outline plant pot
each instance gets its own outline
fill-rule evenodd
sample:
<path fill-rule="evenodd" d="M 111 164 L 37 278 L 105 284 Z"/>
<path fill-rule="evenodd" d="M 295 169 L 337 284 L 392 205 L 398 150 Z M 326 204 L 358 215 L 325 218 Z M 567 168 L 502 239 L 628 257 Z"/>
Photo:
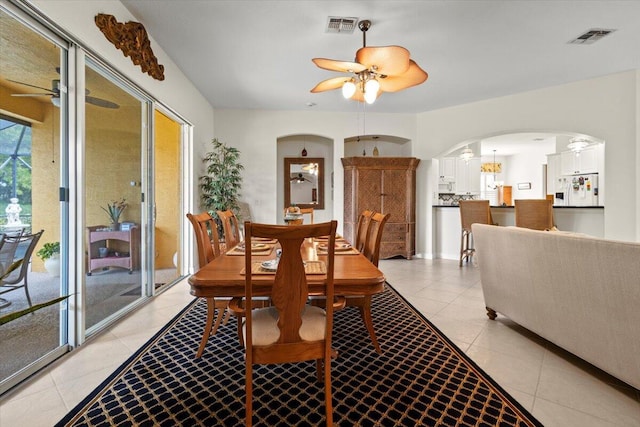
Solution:
<path fill-rule="evenodd" d="M 120 223 L 118 222 L 113 222 L 112 224 L 111 222 L 110 229 L 113 231 L 119 231 L 120 229 Z"/>
<path fill-rule="evenodd" d="M 53 255 L 44 261 L 44 264 L 45 268 L 50 275 L 54 277 L 59 277 L 60 275 L 60 263 L 59 254 L 57 254 Z"/>

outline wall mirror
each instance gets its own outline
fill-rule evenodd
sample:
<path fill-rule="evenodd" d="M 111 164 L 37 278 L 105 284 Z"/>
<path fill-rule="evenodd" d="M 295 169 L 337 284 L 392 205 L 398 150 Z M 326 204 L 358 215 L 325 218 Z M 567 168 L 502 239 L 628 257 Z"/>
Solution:
<path fill-rule="evenodd" d="M 284 158 L 284 208 L 293 205 L 304 208 L 324 209 L 324 158 L 309 158 L 302 157 L 298 158 Z"/>

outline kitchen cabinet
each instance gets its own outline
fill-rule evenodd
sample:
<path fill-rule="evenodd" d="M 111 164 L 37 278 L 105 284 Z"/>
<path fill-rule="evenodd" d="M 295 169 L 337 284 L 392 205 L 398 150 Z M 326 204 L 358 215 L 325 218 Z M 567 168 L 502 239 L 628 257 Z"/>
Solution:
<path fill-rule="evenodd" d="M 128 230 L 111 230 L 105 226 L 92 226 L 87 228 L 87 275 L 91 275 L 93 270 L 100 268 L 117 267 L 128 269 L 130 275 L 134 269 L 139 268 L 139 247 L 140 243 L 139 230 L 137 226 L 133 226 Z M 100 254 L 100 248 L 104 248 L 105 253 Z"/>
<path fill-rule="evenodd" d="M 416 169 L 420 160 L 413 157 L 348 157 L 341 159 L 344 169 L 344 213 L 343 234 L 347 240 L 353 242 L 358 218 L 361 212 L 367 209 L 373 211 L 391 215 L 384 228 L 380 248 L 380 259 L 396 256 L 402 256 L 410 260 L 415 253 Z"/>
<path fill-rule="evenodd" d="M 455 193 L 459 195 L 475 195 L 480 194 L 480 186 L 481 168 L 480 166 L 481 160 L 478 156 L 467 161 L 460 159 L 456 159 Z"/>
<path fill-rule="evenodd" d="M 450 183 L 455 181 L 456 169 L 456 157 L 446 157 L 439 160 L 439 183 L 442 184 Z"/>
<path fill-rule="evenodd" d="M 589 147 L 578 153 L 571 151 L 566 151 L 561 153 L 561 175 L 568 175 L 592 173 L 598 173 L 598 150 L 594 147 Z"/>
<path fill-rule="evenodd" d="M 559 187 L 558 180 L 561 175 L 561 156 L 558 152 L 557 154 L 551 154 L 547 155 L 546 186 L 546 194 L 550 194 L 555 196 L 555 193 L 559 191 L 564 191 Z"/>

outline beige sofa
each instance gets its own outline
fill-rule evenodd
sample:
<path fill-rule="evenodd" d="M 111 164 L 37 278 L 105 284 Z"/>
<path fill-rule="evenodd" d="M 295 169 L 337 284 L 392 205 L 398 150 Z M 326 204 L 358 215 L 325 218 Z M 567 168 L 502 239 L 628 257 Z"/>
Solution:
<path fill-rule="evenodd" d="M 488 317 L 495 318 L 496 312 L 502 314 L 535 333 L 640 390 L 640 243 L 622 242 L 557 231 L 538 231 L 522 228 L 473 224 L 472 230 Z"/>

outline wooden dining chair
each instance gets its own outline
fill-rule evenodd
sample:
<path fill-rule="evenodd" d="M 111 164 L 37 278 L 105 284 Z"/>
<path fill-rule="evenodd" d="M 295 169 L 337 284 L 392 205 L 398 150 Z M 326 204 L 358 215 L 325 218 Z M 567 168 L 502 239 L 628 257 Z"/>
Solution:
<path fill-rule="evenodd" d="M 370 218 L 366 232 L 365 243 L 361 251 L 363 255 L 377 267 L 379 262 L 379 257 L 381 241 L 385 225 L 390 218 L 391 214 L 374 213 Z M 356 307 L 359 309 L 362 320 L 369 333 L 370 337 L 375 349 L 378 354 L 382 353 L 380 345 L 379 345 L 373 324 L 371 311 L 372 299 L 371 295 L 363 296 L 346 296 L 346 306 Z"/>
<path fill-rule="evenodd" d="M 473 223 L 490 224 L 494 224 L 491 214 L 489 200 L 460 200 L 459 205 L 461 224 L 461 238 L 459 260 L 459 268 L 465 259 L 468 263 L 475 254 L 475 249 L 473 243 L 471 226 Z"/>
<path fill-rule="evenodd" d="M 216 258 L 221 255 L 220 247 L 216 222 L 208 212 L 203 212 L 199 214 L 187 213 L 187 217 L 191 223 L 194 230 L 198 252 L 199 267 L 201 268 Z M 230 317 L 230 312 L 228 309 L 230 298 L 218 298 L 206 297 L 207 307 L 207 314 L 205 326 L 200 345 L 196 353 L 196 358 L 200 358 L 202 354 L 210 336 L 214 335 L 222 322 L 227 323 Z M 215 319 L 215 312 L 217 308 L 219 315 Z"/>
<path fill-rule="evenodd" d="M 300 212 L 303 216 L 304 219 L 304 215 L 308 215 L 309 216 L 309 220 L 308 224 L 313 224 L 314 222 L 314 209 L 312 208 L 300 208 Z"/>
<path fill-rule="evenodd" d="M 514 199 L 515 213 L 515 223 L 516 227 L 522 227 L 537 230 L 550 230 L 554 228 L 553 207 L 552 201 L 547 199 Z"/>
<path fill-rule="evenodd" d="M 252 426 L 253 364 L 289 363 L 316 360 L 316 374 L 319 381 L 324 381 L 326 425 L 332 426 L 331 358 L 338 354 L 331 348 L 333 320 L 333 305 L 328 303 L 325 309 L 307 304 L 308 296 L 308 288 L 305 267 L 301 254 L 301 246 L 306 238 L 329 236 L 328 249 L 325 264 L 326 268 L 325 295 L 331 302 L 334 298 L 334 267 L 336 220 L 326 223 L 292 226 L 270 225 L 245 222 L 245 244 L 250 245 L 252 236 L 277 239 L 282 247 L 282 254 L 275 273 L 275 280 L 270 289 L 270 296 L 273 303 L 271 307 L 253 310 L 245 317 L 244 332 L 246 375 L 246 426 Z M 245 253 L 245 300 L 250 300 L 253 296 L 254 278 L 254 264 L 251 251 Z"/>
<path fill-rule="evenodd" d="M 364 247 L 366 243 L 367 233 L 368 228 L 371 216 L 375 213 L 369 210 L 364 210 L 360 215 L 356 227 L 355 235 L 353 243 L 355 248 L 362 253 Z"/>
<path fill-rule="evenodd" d="M 222 223 L 223 228 L 225 248 L 225 252 L 240 243 L 241 239 L 239 225 L 237 217 L 230 209 L 225 211 L 216 211 L 216 213 L 220 219 Z"/>

